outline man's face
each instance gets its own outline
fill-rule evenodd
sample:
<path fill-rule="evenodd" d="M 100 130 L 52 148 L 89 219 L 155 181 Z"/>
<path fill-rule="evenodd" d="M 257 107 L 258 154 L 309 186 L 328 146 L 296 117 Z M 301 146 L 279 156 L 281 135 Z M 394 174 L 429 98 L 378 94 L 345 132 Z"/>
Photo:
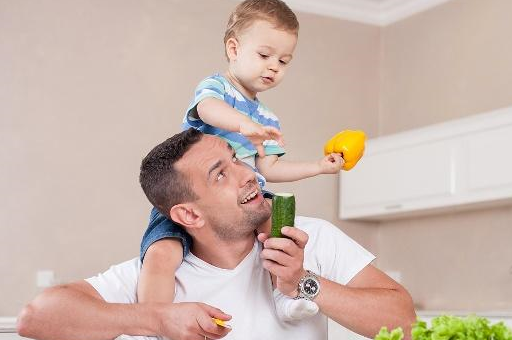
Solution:
<path fill-rule="evenodd" d="M 271 214 L 270 205 L 266 202 L 261 193 L 253 170 L 235 157 L 234 150 L 223 140 L 218 137 L 208 135 L 204 135 L 201 140 L 192 147 L 176 164 L 176 168 L 188 177 L 193 191 L 199 198 L 194 203 L 206 222 L 217 235 L 221 239 L 225 240 L 242 238 L 253 234 L 254 230 L 267 220 Z"/>

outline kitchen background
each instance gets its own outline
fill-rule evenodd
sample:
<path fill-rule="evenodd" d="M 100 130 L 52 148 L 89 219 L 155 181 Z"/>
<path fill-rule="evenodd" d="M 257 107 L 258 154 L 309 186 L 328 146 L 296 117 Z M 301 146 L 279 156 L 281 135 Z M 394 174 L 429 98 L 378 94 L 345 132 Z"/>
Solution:
<path fill-rule="evenodd" d="M 222 39 L 227 16 L 237 2 L 225 0 L 113 0 L 109 1 L 63 0 L 0 0 L 0 316 L 13 316 L 47 284 L 61 283 L 94 275 L 112 264 L 137 256 L 140 238 L 146 226 L 150 207 L 137 183 L 140 160 L 154 145 L 180 130 L 180 122 L 196 85 L 203 77 L 226 68 Z M 301 26 L 298 45 L 291 67 L 282 85 L 259 96 L 281 118 L 289 160 L 311 160 L 321 158 L 324 141 L 342 129 L 362 129 L 371 138 L 481 113 L 512 105 L 512 0 L 454 0 L 431 2 L 437 5 L 385 26 L 297 11 Z M 299 214 L 324 218 L 334 223 L 378 256 L 377 267 L 400 275 L 401 281 L 410 291 L 419 310 L 512 311 L 512 209 L 510 205 L 377 222 L 342 221 L 338 217 L 338 177 L 326 175 L 296 183 L 271 186 L 296 193 Z"/>

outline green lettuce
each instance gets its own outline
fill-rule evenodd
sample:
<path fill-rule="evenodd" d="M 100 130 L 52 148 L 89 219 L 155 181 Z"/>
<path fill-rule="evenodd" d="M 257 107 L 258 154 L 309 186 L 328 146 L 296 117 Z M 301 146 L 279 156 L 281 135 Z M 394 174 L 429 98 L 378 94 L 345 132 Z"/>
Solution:
<path fill-rule="evenodd" d="M 411 334 L 413 340 L 512 340 L 512 331 L 501 322 L 491 325 L 488 319 L 472 315 L 462 318 L 447 315 L 443 315 L 433 319 L 429 328 L 427 323 L 419 319 L 412 325 Z M 379 333 L 375 336 L 375 340 L 402 340 L 404 336 L 403 330 L 399 327 L 390 332 L 386 327 L 382 327 Z"/>
<path fill-rule="evenodd" d="M 401 327 L 399 327 L 395 329 L 390 332 L 388 331 L 387 327 L 383 327 L 379 330 L 381 331 L 376 335 L 375 340 L 399 340 L 403 339 L 404 335 L 403 331 Z"/>

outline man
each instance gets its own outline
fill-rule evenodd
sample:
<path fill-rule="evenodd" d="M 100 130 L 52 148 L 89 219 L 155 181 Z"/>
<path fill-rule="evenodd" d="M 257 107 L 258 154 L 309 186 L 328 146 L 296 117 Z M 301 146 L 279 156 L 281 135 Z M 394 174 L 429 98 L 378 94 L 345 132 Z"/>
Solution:
<path fill-rule="evenodd" d="M 87 280 L 47 289 L 20 313 L 18 328 L 20 335 L 40 339 L 110 339 L 124 334 L 149 336 L 157 335 L 175 339 L 219 339 L 224 337 L 232 339 L 327 339 L 327 316 L 359 334 L 372 338 L 381 327 L 403 327 L 408 336 L 415 317 L 412 301 L 405 289 L 370 264 L 374 257 L 328 222 L 310 218 L 296 217 L 296 228 L 284 228 L 282 233 L 290 238 L 268 239 L 265 233 L 255 236 L 255 230 L 268 230 L 271 209 L 261 193 L 252 170 L 236 159 L 233 151 L 223 139 L 191 129 L 176 135 L 154 148 L 144 160 L 141 169 L 141 184 L 149 200 L 164 214 L 183 226 L 193 239 L 193 247 L 176 274 L 177 290 L 174 304 L 136 304 L 136 288 L 140 265 L 138 258 L 113 267 L 105 273 Z M 274 275 L 276 288 L 287 296 L 310 298 L 319 306 L 321 313 L 298 322 L 281 323 L 274 313 L 271 283 L 268 271 Z M 228 319 L 233 329 L 217 326 L 211 318 Z M 320 286 L 317 296 L 303 287 L 305 281 Z"/>

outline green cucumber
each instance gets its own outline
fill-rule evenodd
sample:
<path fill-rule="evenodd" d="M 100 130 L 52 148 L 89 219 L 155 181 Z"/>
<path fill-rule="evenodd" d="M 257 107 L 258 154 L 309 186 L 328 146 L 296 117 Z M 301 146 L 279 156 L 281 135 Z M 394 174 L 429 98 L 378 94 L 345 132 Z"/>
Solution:
<path fill-rule="evenodd" d="M 272 206 L 272 222 L 271 233 L 270 237 L 284 237 L 281 232 L 281 228 L 285 226 L 294 226 L 295 212 L 295 198 L 293 194 L 289 193 L 277 193 L 273 195 Z"/>

